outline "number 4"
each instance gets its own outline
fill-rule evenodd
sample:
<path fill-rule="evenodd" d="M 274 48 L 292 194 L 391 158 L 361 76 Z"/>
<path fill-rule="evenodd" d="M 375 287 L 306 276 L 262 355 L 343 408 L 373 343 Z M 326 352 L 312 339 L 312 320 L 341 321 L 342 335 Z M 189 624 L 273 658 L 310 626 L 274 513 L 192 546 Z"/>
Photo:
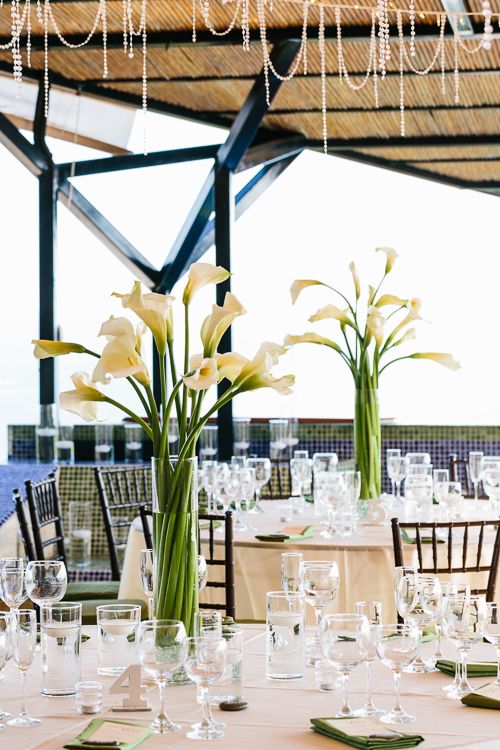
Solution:
<path fill-rule="evenodd" d="M 141 683 L 142 678 L 140 665 L 131 665 L 123 672 L 118 677 L 109 688 L 109 694 L 126 694 L 121 707 L 128 710 L 148 708 L 148 703 L 147 698 L 142 697 L 142 693 L 146 690 L 146 686 Z"/>

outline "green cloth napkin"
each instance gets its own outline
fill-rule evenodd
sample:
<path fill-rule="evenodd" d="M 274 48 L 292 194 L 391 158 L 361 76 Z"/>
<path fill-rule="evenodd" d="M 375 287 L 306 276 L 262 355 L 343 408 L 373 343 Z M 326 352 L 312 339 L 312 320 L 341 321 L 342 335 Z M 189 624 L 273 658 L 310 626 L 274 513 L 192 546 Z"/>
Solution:
<path fill-rule="evenodd" d="M 402 540 L 407 544 L 416 544 L 416 537 L 410 537 L 405 528 L 401 528 L 400 531 Z M 421 533 L 420 538 L 422 544 L 432 544 L 432 535 L 422 534 Z M 436 543 L 440 544 L 446 543 L 442 538 L 436 537 Z"/>
<path fill-rule="evenodd" d="M 495 685 L 493 682 L 482 686 L 473 692 L 466 695 L 462 698 L 462 703 L 465 705 L 474 707 L 500 710 L 500 687 Z"/>
<path fill-rule="evenodd" d="M 312 729 L 316 732 L 354 747 L 370 750 L 386 750 L 414 747 L 424 741 L 423 737 L 419 735 L 404 734 L 380 725 L 380 729 L 373 721 L 373 733 L 370 726 L 370 734 L 358 735 L 350 734 L 346 731 L 341 730 L 342 723 L 347 722 L 351 731 L 355 722 L 360 721 L 360 726 L 367 726 L 366 721 L 355 719 L 340 719 L 316 718 L 311 720 Z"/>
<path fill-rule="evenodd" d="M 75 739 L 64 745 L 67 750 L 80 750 L 80 748 L 90 750 L 132 750 L 147 739 L 151 734 L 150 729 L 146 726 L 133 722 L 118 721 L 106 719 L 93 719 L 87 726 Z M 114 724 L 122 726 L 130 726 L 139 728 L 141 731 L 137 738 L 128 743 L 126 742 L 120 743 L 119 749 L 117 746 L 104 744 L 97 746 L 93 746 L 86 743 L 86 740 L 91 740 L 95 734 L 104 723 L 109 724 Z M 115 739 L 120 740 L 119 733 Z"/>
<path fill-rule="evenodd" d="M 290 535 L 278 532 L 273 534 L 258 534 L 255 538 L 261 541 L 280 542 L 297 542 L 312 537 L 314 533 L 314 526 L 310 525 L 311 526 L 306 526 L 300 534 Z"/>
<path fill-rule="evenodd" d="M 210 521 L 203 521 L 199 524 L 200 530 L 208 530 L 210 527 Z M 213 524 L 213 528 L 216 529 L 220 528 L 222 525 L 222 521 L 214 521 Z"/>
<path fill-rule="evenodd" d="M 483 662 L 485 663 L 469 663 L 467 666 L 467 671 L 468 677 L 472 678 L 477 677 L 496 676 L 497 672 L 497 667 L 496 663 Z M 448 675 L 453 676 L 455 675 L 456 664 L 455 661 L 443 660 L 439 659 L 436 663 L 436 666 L 439 670 Z"/>

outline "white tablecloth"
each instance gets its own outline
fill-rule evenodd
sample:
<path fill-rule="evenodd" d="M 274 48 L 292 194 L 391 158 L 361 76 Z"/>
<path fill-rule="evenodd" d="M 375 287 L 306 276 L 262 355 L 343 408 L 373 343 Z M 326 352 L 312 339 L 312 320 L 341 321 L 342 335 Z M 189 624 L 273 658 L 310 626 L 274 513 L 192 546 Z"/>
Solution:
<path fill-rule="evenodd" d="M 309 718 L 331 716 L 340 708 L 340 693 L 319 693 L 314 686 L 313 669 L 308 669 L 304 680 L 289 682 L 268 681 L 265 677 L 265 642 L 262 627 L 245 627 L 244 693 L 250 707 L 246 710 L 234 713 L 215 711 L 216 718 L 226 723 L 225 737 L 213 742 L 213 747 L 229 750 L 243 750 L 255 748 L 279 750 L 340 750 L 348 746 L 313 733 L 309 728 Z M 450 678 L 438 673 L 424 675 L 402 675 L 402 705 L 417 716 L 417 721 L 403 727 L 402 732 L 421 733 L 425 740 L 420 747 L 424 750 L 461 748 L 465 750 L 499 750 L 498 713 L 493 710 L 467 708 L 459 702 L 448 700 L 440 689 Z M 42 721 L 41 725 L 27 729 L 8 728 L 0 734 L 0 748 L 7 750 L 60 750 L 64 743 L 74 739 L 93 717 L 76 714 L 74 697 L 58 698 L 43 697 L 40 693 L 40 664 L 38 655 L 28 674 L 28 710 Z M 185 750 L 197 746 L 185 736 L 193 722 L 199 720 L 200 707 L 196 702 L 195 686 L 190 685 L 167 689 L 167 713 L 183 726 L 179 734 L 163 736 L 154 735 L 143 744 L 144 750 L 162 750 L 168 746 Z M 83 628 L 92 638 L 82 646 L 82 679 L 97 679 L 105 686 L 104 711 L 98 717 L 148 723 L 155 717 L 153 713 L 114 713 L 109 708 L 121 704 L 121 696 L 109 695 L 107 691 L 113 679 L 96 675 L 96 628 Z M 20 677 L 12 662 L 8 662 L 5 679 L 0 684 L 0 707 L 14 714 L 19 708 Z M 377 705 L 388 710 L 393 706 L 394 696 L 391 672 L 378 662 L 374 663 L 374 698 Z M 361 707 L 365 698 L 365 669 L 362 665 L 354 671 L 351 680 L 351 701 L 353 708 Z M 471 658 L 494 659 L 494 649 L 482 644 L 473 650 Z M 148 694 L 152 708 L 157 708 L 157 690 L 152 686 Z M 478 686 L 485 682 L 483 678 L 472 682 Z M 383 733 L 386 725 L 378 725 Z"/>

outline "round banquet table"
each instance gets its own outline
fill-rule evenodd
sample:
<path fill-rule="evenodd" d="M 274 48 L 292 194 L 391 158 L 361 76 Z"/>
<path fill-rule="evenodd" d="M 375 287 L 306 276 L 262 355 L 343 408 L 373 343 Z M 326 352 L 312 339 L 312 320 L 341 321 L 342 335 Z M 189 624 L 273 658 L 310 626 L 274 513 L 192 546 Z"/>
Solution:
<path fill-rule="evenodd" d="M 354 612 L 356 601 L 373 600 L 382 602 L 386 621 L 396 617 L 393 582 L 394 560 L 391 531 L 389 521 L 382 525 L 360 525 L 354 537 L 326 538 L 320 535 L 324 528 L 313 514 L 312 505 L 307 504 L 303 514 L 294 515 L 291 523 L 280 523 L 276 501 L 262 502 L 265 513 L 243 516 L 257 531 L 238 531 L 234 533 L 234 558 L 237 619 L 245 621 L 265 621 L 265 592 L 280 589 L 280 554 L 285 551 L 301 551 L 305 560 L 325 559 L 337 561 L 340 575 L 340 584 L 335 601 L 324 611 L 333 612 Z M 119 594 L 119 598 L 144 599 L 139 572 L 139 554 L 145 543 L 140 521 L 135 521 L 131 527 L 125 553 Z M 313 537 L 292 543 L 258 540 L 255 535 L 274 533 L 287 526 L 305 526 L 314 525 Z M 448 578 L 460 581 L 466 579 L 473 586 L 485 586 L 486 577 L 482 574 L 472 575 L 455 574 Z M 207 588 L 200 596 L 200 601 L 220 601 L 220 590 Z M 416 545 L 404 545 L 405 563 L 416 563 Z M 480 517 L 476 504 L 470 503 L 466 515 L 467 520 Z M 485 534 L 485 546 L 483 554 L 487 555 L 494 535 L 492 531 Z M 457 564 L 461 561 L 461 537 L 457 542 L 454 557 Z M 223 537 L 215 532 L 216 547 L 223 551 Z M 445 563 L 447 544 L 437 545 Z M 470 536 L 470 555 L 474 555 L 474 538 Z M 313 623 L 313 612 L 308 611 L 308 622 Z M 426 554 L 430 555 L 430 545 L 424 545 Z"/>
<path fill-rule="evenodd" d="M 212 742 L 213 747 L 229 750 L 259 747 L 277 750 L 342 750 L 349 746 L 312 732 L 309 727 L 310 717 L 331 717 L 341 706 L 341 693 L 323 693 L 315 690 L 313 669 L 307 669 L 305 679 L 293 681 L 270 681 L 265 678 L 265 636 L 262 626 L 245 626 L 244 665 L 244 694 L 250 708 L 240 712 L 222 712 L 214 708 L 216 718 L 226 723 L 225 737 Z M 85 627 L 83 631 L 92 637 L 81 647 L 82 679 L 100 681 L 104 687 L 104 710 L 98 715 L 81 715 L 76 712 L 74 695 L 62 698 L 47 697 L 40 695 L 40 658 L 38 653 L 27 675 L 27 710 L 43 722 L 38 726 L 22 729 L 8 727 L 0 733 L 0 748 L 20 750 L 60 750 L 64 744 L 74 739 L 93 718 L 138 722 L 146 726 L 153 720 L 155 713 L 112 712 L 111 707 L 121 705 L 122 695 L 109 695 L 108 690 L 114 678 L 96 675 L 96 628 Z M 460 702 L 447 699 L 440 688 L 452 679 L 438 672 L 424 675 L 404 674 L 402 680 L 402 702 L 406 710 L 416 715 L 416 721 L 403 727 L 401 731 L 422 735 L 425 741 L 419 746 L 424 750 L 498 750 L 498 713 L 493 710 L 465 707 Z M 174 735 L 153 735 L 140 747 L 146 750 L 160 750 L 169 746 L 185 750 L 197 746 L 185 736 L 192 723 L 199 720 L 201 710 L 196 701 L 195 685 L 167 688 L 166 703 L 167 714 L 182 726 L 182 731 Z M 4 680 L 0 682 L 0 707 L 14 714 L 18 711 L 20 703 L 20 676 L 13 663 L 8 661 Z M 374 698 L 376 705 L 385 710 L 392 708 L 394 701 L 393 683 L 390 671 L 376 660 L 373 667 Z M 366 671 L 362 665 L 354 670 L 350 683 L 350 700 L 353 708 L 361 707 L 365 699 Z M 481 643 L 472 650 L 471 660 L 494 660 L 494 648 Z M 149 705 L 155 710 L 158 704 L 157 688 L 148 684 Z M 376 722 L 374 732 L 387 732 L 388 726 Z M 485 681 L 484 677 L 472 681 L 475 686 L 481 686 Z"/>

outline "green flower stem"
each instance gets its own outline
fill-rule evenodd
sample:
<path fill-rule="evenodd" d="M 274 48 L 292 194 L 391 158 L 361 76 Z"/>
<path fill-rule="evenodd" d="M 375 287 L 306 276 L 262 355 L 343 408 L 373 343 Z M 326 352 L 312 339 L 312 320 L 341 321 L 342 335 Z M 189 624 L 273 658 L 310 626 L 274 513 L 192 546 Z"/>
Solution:
<path fill-rule="evenodd" d="M 177 370 L 175 364 L 175 358 L 173 348 L 173 342 L 168 341 L 168 350 L 170 370 L 171 377 L 172 381 L 172 385 L 176 383 L 178 379 Z M 179 424 L 181 419 L 181 405 L 179 395 L 177 395 L 175 400 L 177 417 Z"/>
<path fill-rule="evenodd" d="M 157 457 L 164 458 L 168 452 L 168 424 L 173 404 L 178 394 L 180 388 L 183 384 L 183 381 L 181 377 L 174 386 L 164 410 L 163 419 L 160 447 L 159 452 Z"/>
<path fill-rule="evenodd" d="M 379 498 L 381 489 L 381 469 L 380 465 L 381 443 L 380 422 L 378 400 L 378 392 L 374 389 L 363 389 L 356 389 L 355 406 L 355 441 L 356 463 L 358 469 L 361 473 L 361 499 Z"/>
<path fill-rule="evenodd" d="M 154 397 L 151 386 L 147 386 L 145 389 L 149 401 L 151 413 L 150 418 L 153 434 L 153 454 L 154 456 L 159 449 L 160 445 L 160 424 L 157 406 Z"/>
<path fill-rule="evenodd" d="M 184 374 L 188 373 L 189 367 L 189 305 L 185 303 L 184 310 L 184 351 L 183 370 Z M 188 391 L 187 387 L 184 387 L 182 396 L 181 419 L 181 423 L 179 426 L 180 444 L 183 444 L 187 431 L 187 419 L 188 397 Z"/>
<path fill-rule="evenodd" d="M 153 432 L 149 425 L 142 419 L 127 407 L 111 398 L 108 396 L 104 396 L 103 400 L 111 404 L 121 410 L 128 415 L 135 421 L 142 426 L 144 431 L 151 441 L 153 439 Z"/>

